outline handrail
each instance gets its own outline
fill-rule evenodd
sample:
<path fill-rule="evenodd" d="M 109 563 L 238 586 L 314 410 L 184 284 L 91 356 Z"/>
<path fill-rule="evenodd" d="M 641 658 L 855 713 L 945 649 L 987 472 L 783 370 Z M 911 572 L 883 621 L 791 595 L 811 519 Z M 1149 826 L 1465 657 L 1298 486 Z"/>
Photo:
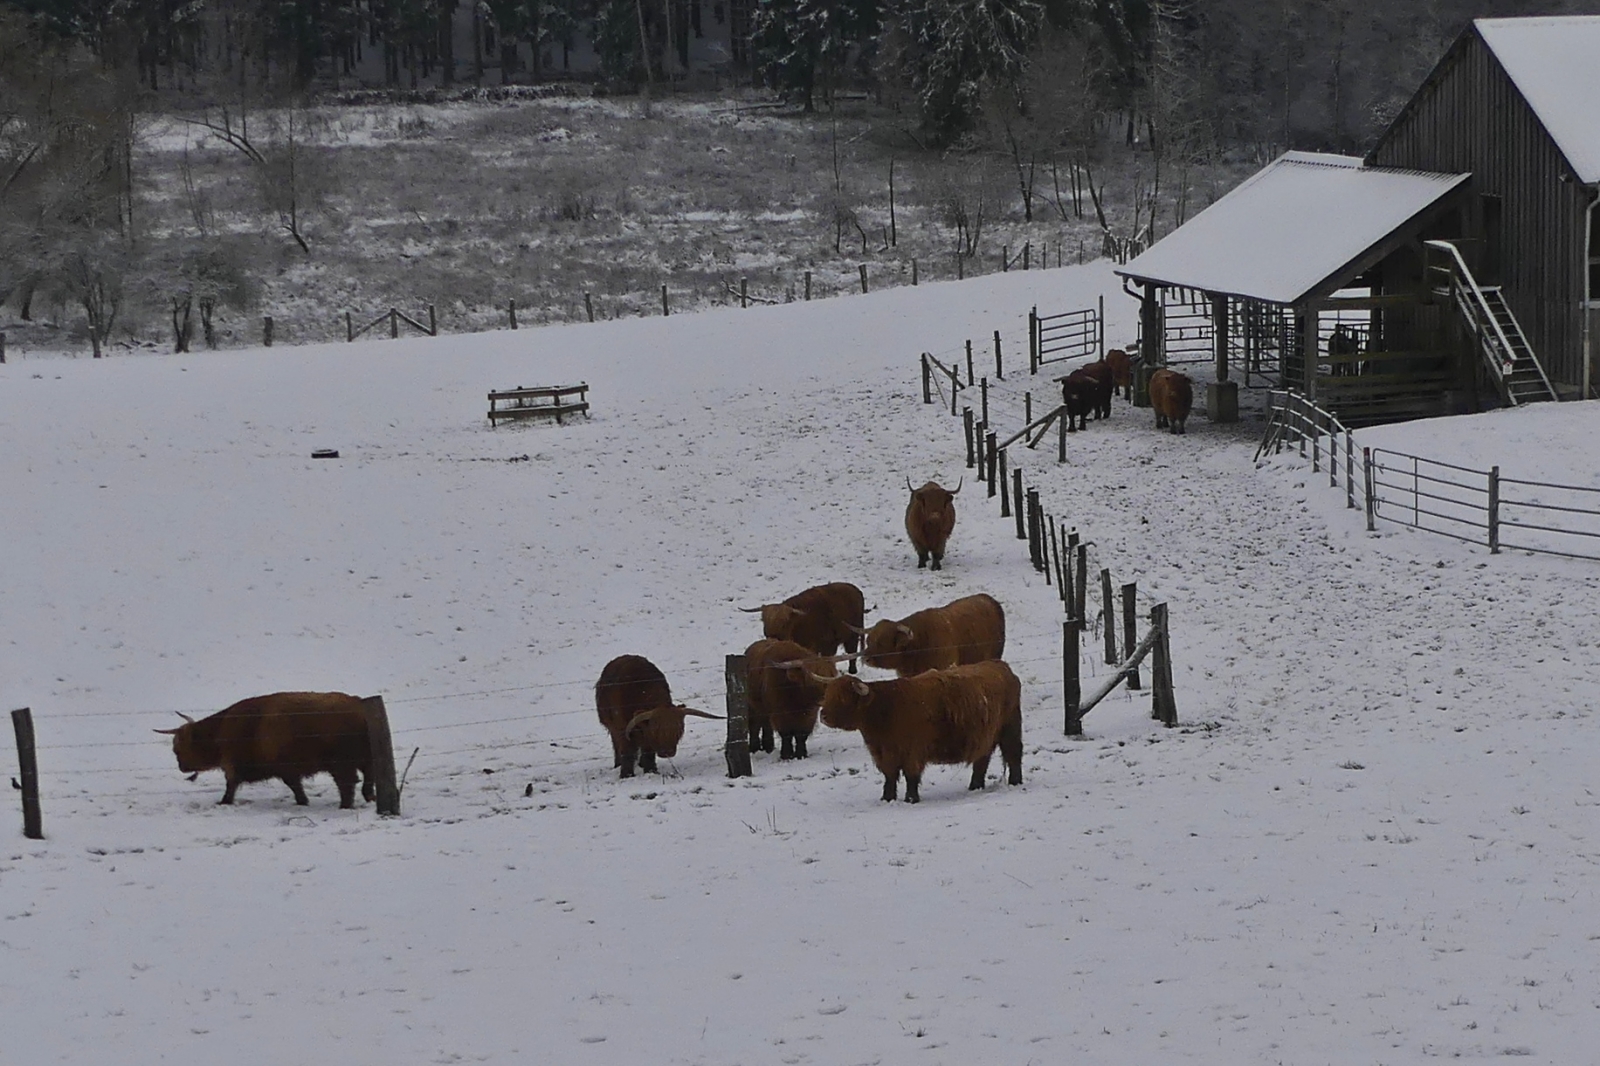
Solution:
<path fill-rule="evenodd" d="M 1468 267 L 1458 248 L 1451 242 L 1442 240 L 1429 240 L 1424 242 L 1426 247 L 1438 252 L 1446 253 L 1453 261 L 1452 288 L 1460 291 L 1463 280 L 1475 299 L 1474 318 L 1479 317 L 1479 312 L 1493 327 L 1495 336 L 1500 346 L 1501 364 L 1497 369 L 1502 379 L 1509 378 L 1514 368 L 1514 350 L 1509 339 L 1490 308 L 1487 300 Z M 1485 346 L 1484 354 L 1489 354 Z"/>

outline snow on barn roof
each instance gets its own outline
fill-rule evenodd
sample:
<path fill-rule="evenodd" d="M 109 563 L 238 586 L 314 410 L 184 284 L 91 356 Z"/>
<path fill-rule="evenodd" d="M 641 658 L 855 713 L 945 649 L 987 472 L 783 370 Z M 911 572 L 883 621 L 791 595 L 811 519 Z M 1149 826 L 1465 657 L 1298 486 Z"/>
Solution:
<path fill-rule="evenodd" d="M 1572 166 L 1579 181 L 1589 185 L 1600 181 L 1600 84 L 1600 16 L 1476 19 L 1473 25 Z"/>
<path fill-rule="evenodd" d="M 1470 176 L 1367 167 L 1356 157 L 1289 151 L 1117 271 L 1122 276 L 1285 304 L 1296 303 L 1379 242 L 1452 191 Z"/>

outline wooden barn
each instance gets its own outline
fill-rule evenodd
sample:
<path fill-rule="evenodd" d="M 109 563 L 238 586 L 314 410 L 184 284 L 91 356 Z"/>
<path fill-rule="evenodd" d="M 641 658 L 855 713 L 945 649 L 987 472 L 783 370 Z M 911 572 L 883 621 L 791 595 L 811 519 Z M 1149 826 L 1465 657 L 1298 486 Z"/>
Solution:
<path fill-rule="evenodd" d="M 1593 240 L 1593 215 L 1600 188 L 1600 16 L 1476 20 L 1467 27 L 1364 159 L 1289 152 L 1118 271 L 1141 304 L 1141 351 L 1146 366 L 1207 362 L 1216 367 L 1207 402 L 1213 417 L 1229 418 L 1237 385 L 1293 387 L 1354 424 L 1596 395 L 1593 299 L 1600 253 Z"/>

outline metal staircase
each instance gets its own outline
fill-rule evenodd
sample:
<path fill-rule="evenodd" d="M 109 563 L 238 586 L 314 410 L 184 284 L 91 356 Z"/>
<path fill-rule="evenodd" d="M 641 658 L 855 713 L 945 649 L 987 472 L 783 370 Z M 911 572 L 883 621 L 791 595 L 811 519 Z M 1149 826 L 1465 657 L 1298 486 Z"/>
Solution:
<path fill-rule="evenodd" d="M 1435 294 L 1448 299 L 1471 334 L 1476 338 L 1479 352 L 1504 403 L 1513 406 L 1558 398 L 1524 333 L 1498 286 L 1479 286 L 1455 245 L 1447 241 L 1426 241 L 1428 285 Z"/>

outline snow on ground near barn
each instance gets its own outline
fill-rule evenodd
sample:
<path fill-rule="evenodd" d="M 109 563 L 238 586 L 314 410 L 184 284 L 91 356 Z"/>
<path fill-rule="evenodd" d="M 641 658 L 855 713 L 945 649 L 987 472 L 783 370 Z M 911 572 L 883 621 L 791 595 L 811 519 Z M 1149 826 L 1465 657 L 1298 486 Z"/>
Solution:
<path fill-rule="evenodd" d="M 1028 483 L 1093 542 L 1095 561 L 1171 607 L 1179 729 L 1152 724 L 1146 696 L 1115 695 L 1090 715 L 1083 741 L 1061 737 L 1060 605 L 969 476 L 946 571 L 917 571 L 902 532 L 903 481 L 962 474 L 959 422 L 919 402 L 915 357 L 1002 329 L 1015 356 L 1027 306 L 1072 309 L 1105 291 L 1119 338 L 1134 312 L 1103 267 L 1034 272 L 767 309 L 398 342 L 116 360 L 23 359 L 0 368 L 0 701 L 36 712 L 48 840 L 0 845 L 0 1061 L 38 1063 L 237 1061 L 668 1063 L 1372 1063 L 1512 1055 L 1554 1064 L 1587 1061 L 1600 1034 L 1600 859 L 1593 774 L 1600 564 L 1501 554 L 1385 526 L 1376 536 L 1297 460 L 1251 461 L 1258 425 L 1217 427 L 1196 415 L 1186 437 L 1158 434 L 1128 407 L 1071 439 L 1072 462 L 1024 452 Z M 804 764 L 757 756 L 753 779 L 724 778 L 719 723 L 695 721 L 667 776 L 618 783 L 592 709 L 592 680 L 621 651 L 650 655 L 689 703 L 720 712 L 723 659 L 759 634 L 743 607 L 837 578 L 857 581 L 883 616 L 987 590 L 1009 609 L 1008 656 L 1025 683 L 1026 784 L 967 793 L 961 768 L 930 768 L 920 805 L 887 804 L 858 736 L 820 729 Z M 418 746 L 398 821 L 341 810 L 326 777 L 301 809 L 278 782 L 244 786 L 237 807 L 218 807 L 219 775 L 184 782 L 155 727 L 284 687 L 385 694 L 402 762 Z M 1592 479 L 1593 404 L 1372 431 L 1387 447 Z M 486 426 L 488 388 L 588 380 L 596 417 L 568 426 Z M 1017 375 L 993 397 L 998 415 L 1019 408 Z"/>

